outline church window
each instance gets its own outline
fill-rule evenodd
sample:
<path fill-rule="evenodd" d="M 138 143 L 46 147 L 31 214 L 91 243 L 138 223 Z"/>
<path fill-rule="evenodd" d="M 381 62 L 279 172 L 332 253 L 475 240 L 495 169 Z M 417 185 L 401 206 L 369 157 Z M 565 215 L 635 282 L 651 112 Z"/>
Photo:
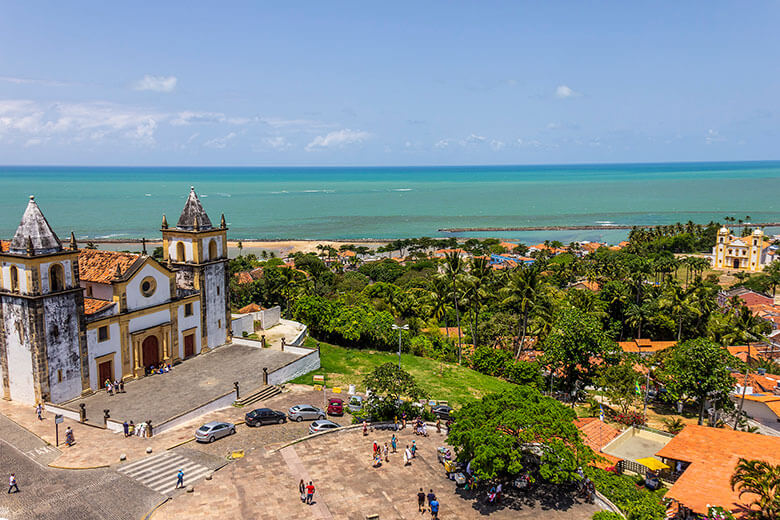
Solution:
<path fill-rule="evenodd" d="M 108 326 L 102 326 L 98 328 L 98 341 L 102 342 L 108 340 L 109 338 L 109 330 Z"/>
<path fill-rule="evenodd" d="M 187 303 L 186 305 L 185 303 L 184 315 L 187 316 L 192 316 L 193 312 L 193 307 L 192 303 Z"/>
<path fill-rule="evenodd" d="M 92 297 L 93 295 L 93 291 L 92 286 L 87 286 L 86 291 L 86 296 L 88 297 Z"/>
<path fill-rule="evenodd" d="M 154 293 L 156 289 L 156 280 L 151 276 L 143 279 L 140 286 L 142 294 L 146 297 L 151 297 Z"/>
<path fill-rule="evenodd" d="M 62 265 L 58 263 L 56 263 L 51 266 L 49 273 L 50 288 L 50 292 L 54 292 L 61 291 L 65 288 L 64 285 L 64 271 Z"/>
<path fill-rule="evenodd" d="M 220 287 L 219 284 L 216 288 L 217 295 L 220 295 Z"/>
<path fill-rule="evenodd" d="M 62 376 L 62 369 L 58 369 L 57 377 L 58 381 L 58 383 L 61 383 L 63 379 Z"/>
<path fill-rule="evenodd" d="M 217 248 L 216 241 L 212 239 L 209 244 L 209 259 L 212 260 L 216 260 L 218 255 L 217 252 Z"/>
<path fill-rule="evenodd" d="M 182 242 L 178 242 L 176 246 L 176 253 L 177 261 L 180 262 L 184 262 L 185 260 L 185 250 L 184 245 Z"/>
<path fill-rule="evenodd" d="M 10 266 L 10 272 L 11 292 L 19 292 L 18 270 L 16 266 Z"/>
<path fill-rule="evenodd" d="M 222 327 L 221 320 L 222 319 L 218 320 L 218 328 L 221 329 Z"/>

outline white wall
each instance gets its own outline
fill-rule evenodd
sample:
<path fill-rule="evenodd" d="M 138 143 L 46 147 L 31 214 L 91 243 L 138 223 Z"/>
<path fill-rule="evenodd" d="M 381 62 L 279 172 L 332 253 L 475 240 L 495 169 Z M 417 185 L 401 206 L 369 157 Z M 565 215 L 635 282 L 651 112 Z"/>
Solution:
<path fill-rule="evenodd" d="M 205 309 L 206 313 L 206 325 L 207 343 L 210 348 L 214 348 L 225 343 L 226 339 L 226 332 L 228 325 L 226 322 L 226 310 L 225 263 L 217 263 L 215 264 L 207 265 L 204 270 L 204 286 L 203 288 L 206 305 Z"/>
<path fill-rule="evenodd" d="M 9 291 L 11 290 L 11 285 L 10 268 L 12 265 L 16 265 L 18 271 L 19 291 L 23 294 L 28 294 L 27 277 L 24 264 L 20 264 L 8 262 L 3 262 L 2 267 L 3 288 Z"/>
<path fill-rule="evenodd" d="M 195 353 L 197 354 L 201 352 L 202 333 L 200 323 L 200 301 L 196 301 L 192 302 L 193 312 L 191 316 L 185 317 L 185 304 L 179 305 L 177 310 L 178 326 L 178 357 L 184 359 L 184 332 L 195 327 Z"/>
<path fill-rule="evenodd" d="M 192 239 L 186 238 L 179 239 L 173 239 L 169 242 L 168 253 L 170 258 L 174 261 L 178 261 L 177 252 L 177 243 L 181 241 L 184 245 L 185 255 L 185 261 L 189 262 L 193 261 L 194 257 L 193 248 L 193 244 Z"/>
<path fill-rule="evenodd" d="M 244 332 L 251 335 L 254 331 L 254 318 L 253 313 L 246 313 L 248 314 L 236 315 L 232 319 L 232 331 L 234 336 L 238 337 L 242 337 Z"/>
<path fill-rule="evenodd" d="M 129 326 L 128 331 L 131 333 L 139 331 L 156 326 L 161 324 L 170 322 L 171 318 L 169 310 L 164 309 L 162 310 L 148 315 L 132 318 L 129 322 Z"/>
<path fill-rule="evenodd" d="M 61 295 L 47 297 L 44 301 L 45 344 L 50 395 L 49 400 L 54 403 L 62 402 L 79 396 L 82 390 L 79 336 L 80 334 L 79 311 L 75 293 L 66 293 Z M 62 381 L 58 381 L 60 372 L 62 376 Z"/>
<path fill-rule="evenodd" d="M 62 261 L 44 263 L 40 264 L 40 272 L 41 288 L 43 293 L 48 293 L 50 290 L 49 274 L 52 264 L 57 263 L 61 264 L 64 272 L 64 277 L 65 287 L 69 288 L 73 286 L 71 264 L 71 260 L 66 260 Z"/>
<path fill-rule="evenodd" d="M 81 287 L 85 288 L 90 287 L 93 295 L 89 296 L 87 294 L 85 290 L 84 295 L 86 297 L 110 301 L 113 300 L 114 293 L 112 285 L 91 282 L 87 282 L 82 280 L 80 283 Z"/>
<path fill-rule="evenodd" d="M 2 317 L 4 324 L 9 376 L 10 396 L 11 400 L 34 404 L 35 398 L 33 385 L 32 358 L 29 342 L 29 331 L 22 327 L 22 339 L 17 333 L 16 322 L 26 323 L 26 313 L 21 305 L 17 302 L 2 303 L 3 307 Z"/>
<path fill-rule="evenodd" d="M 320 356 L 318 350 L 314 350 L 307 355 L 300 358 L 268 374 L 268 384 L 275 385 L 281 384 L 320 368 Z"/>
<path fill-rule="evenodd" d="M 167 302 L 170 300 L 170 287 L 169 278 L 157 269 L 151 265 L 147 264 L 138 272 L 133 277 L 127 285 L 127 291 L 126 293 L 128 310 L 134 310 L 148 307 Z M 148 277 L 153 277 L 156 283 L 156 288 L 153 294 L 149 297 L 144 296 L 141 290 L 141 282 Z"/>
<path fill-rule="evenodd" d="M 102 387 L 102 382 L 97 380 L 99 375 L 96 358 L 111 353 L 115 354 L 113 359 L 114 379 L 118 379 L 122 376 L 121 363 L 121 346 L 120 327 L 118 323 L 109 324 L 109 339 L 102 342 L 98 342 L 98 328 L 87 330 L 87 340 L 89 357 L 90 387 L 96 390 Z"/>
<path fill-rule="evenodd" d="M 222 255 L 222 238 L 218 236 L 207 238 L 202 239 L 202 250 L 204 258 L 204 261 L 209 261 L 219 259 Z M 216 242 L 217 258 L 212 258 L 209 256 L 210 246 L 211 241 Z"/>

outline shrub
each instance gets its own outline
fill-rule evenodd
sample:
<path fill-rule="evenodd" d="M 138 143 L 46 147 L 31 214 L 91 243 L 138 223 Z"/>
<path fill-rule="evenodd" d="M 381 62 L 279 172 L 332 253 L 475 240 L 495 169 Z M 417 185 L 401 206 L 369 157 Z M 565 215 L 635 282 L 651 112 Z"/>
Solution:
<path fill-rule="evenodd" d="M 665 489 L 656 492 L 652 492 L 643 487 L 639 487 L 632 478 L 604 471 L 598 468 L 588 467 L 586 472 L 593 482 L 597 490 L 603 494 L 623 512 L 628 520 L 664 520 L 666 509 L 661 499 Z"/>
<path fill-rule="evenodd" d="M 631 411 L 626 413 L 618 413 L 613 416 L 613 419 L 617 422 L 629 426 L 641 426 L 645 424 L 645 419 L 642 413 L 636 412 Z"/>
<path fill-rule="evenodd" d="M 619 514 L 612 511 L 598 511 L 592 515 L 592 520 L 623 520 L 623 516 Z"/>

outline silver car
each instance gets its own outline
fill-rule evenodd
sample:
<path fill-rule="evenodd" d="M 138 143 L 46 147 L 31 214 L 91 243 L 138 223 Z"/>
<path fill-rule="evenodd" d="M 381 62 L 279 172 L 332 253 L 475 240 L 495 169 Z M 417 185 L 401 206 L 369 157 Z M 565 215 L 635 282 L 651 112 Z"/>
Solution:
<path fill-rule="evenodd" d="M 340 425 L 332 421 L 328 420 L 315 420 L 310 426 L 309 430 L 309 434 L 312 434 L 333 429 L 341 427 Z"/>
<path fill-rule="evenodd" d="M 364 400 L 362 396 L 355 395 L 350 397 L 348 405 L 348 408 L 351 413 L 359 412 L 362 408 Z"/>
<path fill-rule="evenodd" d="M 236 433 L 235 425 L 231 423 L 213 421 L 203 425 L 196 431 L 195 436 L 196 441 L 201 442 L 213 442 L 217 439 Z"/>
<path fill-rule="evenodd" d="M 299 422 L 303 420 L 309 420 L 326 419 L 326 413 L 322 409 L 306 404 L 299 405 L 295 405 L 288 410 L 288 415 L 289 419 Z"/>

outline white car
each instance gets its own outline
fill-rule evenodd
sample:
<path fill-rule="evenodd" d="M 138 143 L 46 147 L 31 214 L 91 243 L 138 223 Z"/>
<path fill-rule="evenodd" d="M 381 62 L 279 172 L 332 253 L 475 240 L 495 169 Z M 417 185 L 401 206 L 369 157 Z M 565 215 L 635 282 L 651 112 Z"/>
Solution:
<path fill-rule="evenodd" d="M 309 434 L 319 433 L 320 432 L 338 428 L 341 426 L 333 421 L 327 420 L 315 420 L 310 426 L 309 430 Z"/>
<path fill-rule="evenodd" d="M 323 410 L 314 406 L 305 404 L 295 405 L 288 410 L 288 415 L 289 419 L 299 422 L 303 420 L 309 420 L 326 419 L 327 415 Z"/>

